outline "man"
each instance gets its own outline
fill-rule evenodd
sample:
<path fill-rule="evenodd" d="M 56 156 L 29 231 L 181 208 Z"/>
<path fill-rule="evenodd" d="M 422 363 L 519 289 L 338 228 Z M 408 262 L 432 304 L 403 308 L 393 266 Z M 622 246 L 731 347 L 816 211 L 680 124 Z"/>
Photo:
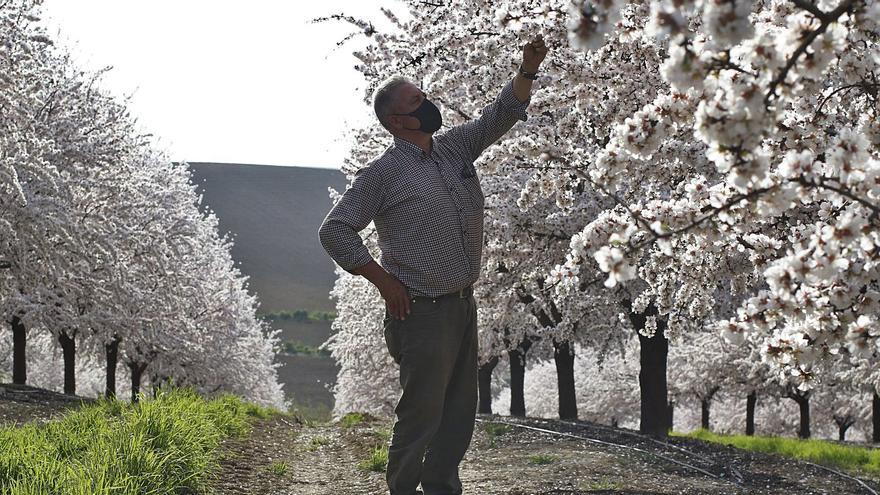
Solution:
<path fill-rule="evenodd" d="M 351 185 L 323 221 L 319 231 L 320 241 L 330 256 L 347 272 L 364 276 L 377 287 L 385 302 L 384 336 L 390 354 L 400 366 L 401 395 L 395 409 L 396 416 L 385 475 L 392 495 L 414 495 L 420 482 L 425 495 L 450 495 L 463 493 L 458 468 L 472 438 L 477 403 L 477 310 L 471 287 L 479 276 L 483 235 L 483 193 L 473 163 L 482 151 L 506 133 L 519 120 L 526 121 L 532 82 L 548 50 L 540 36 L 523 47 L 522 61 L 514 80 L 507 82 L 494 101 L 483 109 L 481 116 L 433 137 L 442 125 L 441 113 L 423 91 L 403 77 L 392 77 L 381 84 L 374 94 L 374 107 L 378 120 L 394 137 L 394 144 L 356 173 Z M 381 265 L 374 261 L 358 234 L 373 220 L 381 253 Z"/>

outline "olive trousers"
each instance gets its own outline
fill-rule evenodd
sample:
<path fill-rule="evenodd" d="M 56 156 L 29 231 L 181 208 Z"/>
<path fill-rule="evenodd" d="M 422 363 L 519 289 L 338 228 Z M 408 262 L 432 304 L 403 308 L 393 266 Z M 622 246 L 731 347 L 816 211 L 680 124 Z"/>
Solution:
<path fill-rule="evenodd" d="M 458 468 L 472 440 L 477 404 L 478 347 L 476 301 L 471 293 L 465 297 L 451 296 L 436 299 L 416 298 L 411 300 L 411 313 L 403 320 L 394 319 L 385 311 L 384 334 L 389 353 L 399 365 L 402 391 L 395 409 L 396 419 L 389 449 L 386 478 L 391 495 L 415 495 L 420 482 L 425 495 L 457 495 L 463 493 Z"/>

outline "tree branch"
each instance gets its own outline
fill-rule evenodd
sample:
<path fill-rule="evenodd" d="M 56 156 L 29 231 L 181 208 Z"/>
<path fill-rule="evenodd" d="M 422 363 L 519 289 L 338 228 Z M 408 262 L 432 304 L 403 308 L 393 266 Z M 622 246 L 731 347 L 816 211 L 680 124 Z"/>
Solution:
<path fill-rule="evenodd" d="M 808 34 L 789 58 L 785 65 L 771 82 L 764 100 L 765 105 L 769 105 L 770 101 L 775 95 L 775 91 L 778 85 L 782 83 L 801 55 L 805 53 L 810 44 L 821 34 L 826 30 L 829 25 L 851 9 L 854 0 L 844 0 L 837 8 L 830 12 L 826 13 L 822 12 L 814 5 L 804 0 L 792 0 L 795 5 L 812 13 L 816 18 L 820 20 L 820 25 L 813 31 Z"/>

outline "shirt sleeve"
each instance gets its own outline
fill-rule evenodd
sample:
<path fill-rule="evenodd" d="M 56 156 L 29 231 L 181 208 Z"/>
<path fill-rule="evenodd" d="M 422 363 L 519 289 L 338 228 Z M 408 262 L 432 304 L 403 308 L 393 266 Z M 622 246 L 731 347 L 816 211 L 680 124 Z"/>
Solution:
<path fill-rule="evenodd" d="M 319 229 L 319 237 L 322 245 L 333 260 L 342 268 L 350 273 L 355 269 L 368 264 L 373 259 L 358 233 L 366 228 L 380 210 L 385 199 L 384 185 L 377 166 L 370 164 L 356 172 L 351 184 L 324 219 Z"/>
<path fill-rule="evenodd" d="M 531 95 L 524 103 L 515 96 L 513 89 L 513 81 L 509 80 L 505 85 L 492 103 L 484 107 L 480 116 L 457 126 L 452 127 L 446 134 L 453 140 L 461 144 L 466 149 L 473 161 L 489 146 L 499 139 L 515 124 L 517 120 L 526 121 L 528 116 L 526 110 L 531 100 Z"/>

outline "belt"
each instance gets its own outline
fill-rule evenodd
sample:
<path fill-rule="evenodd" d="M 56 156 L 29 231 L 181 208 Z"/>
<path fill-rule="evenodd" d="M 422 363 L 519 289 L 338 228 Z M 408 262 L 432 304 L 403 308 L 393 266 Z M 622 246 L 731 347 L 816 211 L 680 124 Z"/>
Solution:
<path fill-rule="evenodd" d="M 448 298 L 461 298 L 461 299 L 469 297 L 473 294 L 473 289 L 472 285 L 468 285 L 468 286 L 462 289 L 448 293 L 432 297 L 422 296 L 411 296 L 412 301 L 414 302 L 418 299 L 425 300 L 431 300 L 431 302 L 437 302 L 437 300 Z"/>

